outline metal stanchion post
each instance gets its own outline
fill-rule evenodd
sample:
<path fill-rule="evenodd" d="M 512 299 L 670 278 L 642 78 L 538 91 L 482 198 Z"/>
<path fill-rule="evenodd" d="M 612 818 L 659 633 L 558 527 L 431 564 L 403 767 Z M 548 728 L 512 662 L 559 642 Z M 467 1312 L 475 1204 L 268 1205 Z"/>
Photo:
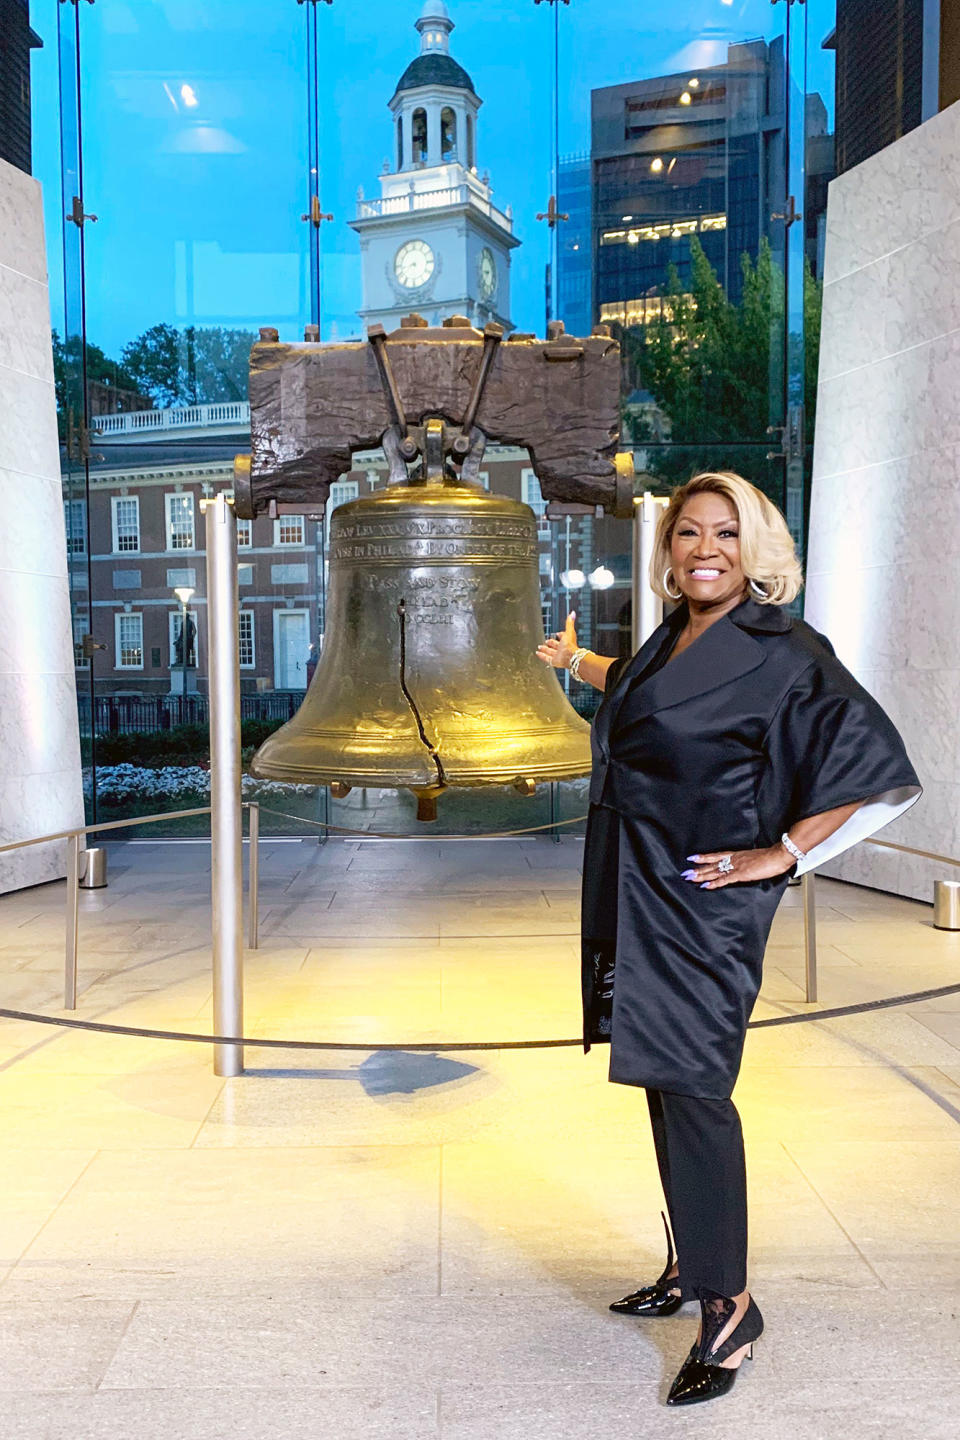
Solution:
<path fill-rule="evenodd" d="M 645 492 L 642 497 L 635 497 L 634 506 L 632 576 L 632 647 L 634 654 L 661 622 L 663 617 L 663 603 L 650 587 L 647 576 L 654 546 L 657 522 L 661 508 L 667 504 L 667 500 Z"/>
<path fill-rule="evenodd" d="M 252 801 L 248 807 L 249 857 L 248 903 L 249 907 L 248 922 L 248 943 L 250 949 L 258 949 L 259 903 L 259 834 L 260 808 L 258 803 Z"/>
<path fill-rule="evenodd" d="M 243 1022 L 242 985 L 243 927 L 242 900 L 242 830 L 237 551 L 236 523 L 231 505 L 222 493 L 200 502 L 205 514 L 206 533 L 211 783 L 212 910 L 214 1033 L 221 1035 L 241 1035 Z M 235 1076 L 243 1073 L 243 1051 L 240 1045 L 214 1046 L 214 1072 L 221 1076 Z"/>
<path fill-rule="evenodd" d="M 803 914 L 806 981 L 806 1001 L 810 1003 L 817 1002 L 818 996 L 815 879 L 814 871 L 807 871 L 801 878 L 801 891 Z"/>
<path fill-rule="evenodd" d="M 78 946 L 79 863 L 81 836 L 74 833 L 67 838 L 67 897 L 64 994 L 64 1008 L 77 1009 Z"/>

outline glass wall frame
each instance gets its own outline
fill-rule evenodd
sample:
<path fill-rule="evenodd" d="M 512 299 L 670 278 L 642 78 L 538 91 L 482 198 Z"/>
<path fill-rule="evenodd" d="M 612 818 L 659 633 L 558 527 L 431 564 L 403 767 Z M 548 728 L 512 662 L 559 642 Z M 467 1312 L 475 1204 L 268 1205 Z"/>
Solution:
<path fill-rule="evenodd" d="M 429 7 L 327 0 L 96 0 L 47 2 L 43 15 L 58 33 L 64 316 L 60 386 L 64 487 L 90 819 L 196 803 L 198 793 L 125 785 L 118 766 L 202 769 L 205 743 L 205 573 L 200 499 L 229 485 L 232 455 L 249 447 L 245 398 L 245 349 L 262 324 L 298 340 L 309 325 L 325 341 L 362 338 L 372 270 L 360 218 L 393 172 L 427 164 L 432 102 L 424 91 L 422 152 L 405 158 L 403 120 L 390 112 L 427 29 L 434 50 L 446 48 L 442 29 L 416 24 Z M 449 51 L 485 106 L 455 133 L 456 108 L 435 95 L 441 163 L 465 162 L 521 242 L 509 254 L 509 326 L 542 334 L 552 320 L 579 334 L 605 324 L 622 345 L 621 445 L 633 451 L 641 488 L 665 494 L 699 468 L 736 468 L 781 504 L 802 547 L 809 464 L 810 353 L 805 354 L 811 215 L 806 180 L 808 8 L 797 0 L 688 0 L 667 17 L 625 0 L 494 0 L 480 8 L 451 0 Z M 263 517 L 241 534 L 242 677 L 248 746 L 297 707 L 322 643 L 326 609 L 328 525 L 308 519 L 296 544 Z M 576 607 L 580 642 L 610 655 L 629 647 L 630 523 L 605 517 L 563 516 L 543 526 L 540 567 L 545 628 L 558 629 Z M 541 824 L 583 808 L 579 782 L 527 800 L 512 794 L 449 796 L 437 832 L 472 833 Z M 282 800 L 309 835 L 323 819 L 353 829 L 412 830 L 412 797 L 371 792 L 340 803 L 309 790 Z M 484 466 L 489 487 L 534 500 L 528 455 L 492 445 Z M 364 494 L 386 481 L 382 454 L 358 455 L 338 491 Z M 461 308 L 455 246 L 442 254 L 449 285 L 434 292 L 439 314 Z M 599 696 L 562 676 L 572 704 L 590 716 Z M 170 522 L 180 508 L 193 510 L 193 530 Z M 164 755 L 164 731 L 185 747 Z"/>

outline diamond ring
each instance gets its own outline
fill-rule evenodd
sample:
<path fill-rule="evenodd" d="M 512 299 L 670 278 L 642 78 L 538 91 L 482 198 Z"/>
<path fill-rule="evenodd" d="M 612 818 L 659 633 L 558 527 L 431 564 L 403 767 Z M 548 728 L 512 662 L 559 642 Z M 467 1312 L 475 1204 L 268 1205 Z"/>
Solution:
<path fill-rule="evenodd" d="M 727 874 L 733 871 L 734 867 L 730 856 L 725 856 L 720 859 L 718 863 L 718 869 L 722 874 Z"/>

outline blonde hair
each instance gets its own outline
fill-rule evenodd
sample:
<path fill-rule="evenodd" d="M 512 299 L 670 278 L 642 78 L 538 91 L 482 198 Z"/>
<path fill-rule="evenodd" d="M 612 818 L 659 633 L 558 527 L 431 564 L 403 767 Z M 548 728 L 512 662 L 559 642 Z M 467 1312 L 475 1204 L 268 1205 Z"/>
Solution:
<path fill-rule="evenodd" d="M 675 491 L 659 519 L 649 575 L 651 587 L 663 600 L 674 601 L 664 587 L 664 578 L 671 565 L 671 544 L 676 525 L 685 504 L 694 494 L 715 493 L 729 500 L 736 510 L 740 533 L 740 560 L 745 577 L 764 589 L 765 596 L 750 594 L 760 603 L 780 605 L 791 603 L 803 585 L 802 569 L 796 555 L 794 542 L 781 512 L 759 489 L 735 472 L 701 472 Z"/>

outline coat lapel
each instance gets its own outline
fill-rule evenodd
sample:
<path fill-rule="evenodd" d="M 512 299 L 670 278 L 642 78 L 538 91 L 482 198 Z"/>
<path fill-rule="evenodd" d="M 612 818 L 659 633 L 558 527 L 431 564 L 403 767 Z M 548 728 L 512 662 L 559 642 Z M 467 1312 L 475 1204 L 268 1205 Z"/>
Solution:
<path fill-rule="evenodd" d="M 662 709 L 687 701 L 749 673 L 764 661 L 764 649 L 749 632 L 774 633 L 790 630 L 793 621 L 782 608 L 747 599 L 704 632 L 693 645 L 640 684 L 631 711 L 631 718 L 638 719 Z M 676 634 L 687 621 L 687 607 L 682 603 L 653 633 L 624 669 L 597 717 L 604 748 L 622 702 L 670 633 Z"/>
<path fill-rule="evenodd" d="M 686 605 L 680 605 L 657 627 L 623 669 L 618 677 L 613 689 L 598 710 L 595 723 L 597 735 L 602 749 L 606 750 L 608 738 L 618 711 L 633 682 L 659 651 L 661 645 L 667 643 L 667 637 L 679 631 L 686 619 Z"/>
<path fill-rule="evenodd" d="M 631 718 L 638 720 L 649 714 L 680 704 L 734 681 L 758 667 L 764 660 L 763 646 L 727 615 L 712 625 L 686 650 L 638 686 L 631 707 Z"/>

